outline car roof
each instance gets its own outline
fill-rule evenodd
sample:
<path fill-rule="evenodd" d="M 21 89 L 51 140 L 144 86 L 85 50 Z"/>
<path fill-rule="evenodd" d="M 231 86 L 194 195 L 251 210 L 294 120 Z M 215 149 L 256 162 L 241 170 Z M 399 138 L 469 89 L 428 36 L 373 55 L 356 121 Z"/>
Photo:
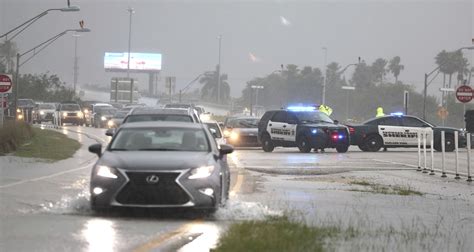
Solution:
<path fill-rule="evenodd" d="M 165 114 L 174 115 L 178 114 L 179 115 L 189 115 L 189 110 L 187 109 L 164 108 L 136 108 L 131 111 L 130 115 L 145 115 L 149 114 L 154 115 Z"/>
<path fill-rule="evenodd" d="M 162 121 L 148 121 L 146 122 L 136 122 L 126 123 L 121 126 L 121 128 L 139 128 L 168 127 L 189 128 L 199 129 L 203 129 L 203 125 L 201 124 L 189 122 L 182 122 Z"/>
<path fill-rule="evenodd" d="M 95 106 L 107 106 L 112 107 L 112 105 L 107 103 L 96 103 L 92 105 Z"/>

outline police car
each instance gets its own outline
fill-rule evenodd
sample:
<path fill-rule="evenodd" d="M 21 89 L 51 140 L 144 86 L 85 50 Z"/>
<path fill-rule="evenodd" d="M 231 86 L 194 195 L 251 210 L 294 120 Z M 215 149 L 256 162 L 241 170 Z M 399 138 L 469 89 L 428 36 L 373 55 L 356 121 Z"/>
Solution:
<path fill-rule="evenodd" d="M 430 146 L 431 137 L 434 133 L 434 149 L 441 152 L 441 131 L 445 131 L 445 150 L 449 152 L 455 150 L 454 139 L 454 132 L 459 131 L 459 145 L 463 146 L 466 140 L 463 132 L 455 128 L 441 127 L 437 127 L 417 117 L 405 115 L 401 113 L 393 113 L 390 115 L 371 119 L 360 125 L 348 125 L 350 133 L 351 145 L 357 145 L 363 151 L 375 152 L 380 150 L 383 146 L 385 148 L 408 147 L 418 147 L 418 134 L 425 131 L 427 135 L 427 145 Z"/>
<path fill-rule="evenodd" d="M 348 128 L 335 122 L 325 114 L 319 111 L 314 107 L 304 107 L 294 106 L 286 109 L 267 111 L 262 117 L 258 126 L 258 139 L 261 144 L 264 152 L 272 152 L 276 146 L 289 147 L 298 147 L 301 152 L 307 153 L 314 149 L 335 148 L 339 153 L 347 152 L 350 144 Z"/>

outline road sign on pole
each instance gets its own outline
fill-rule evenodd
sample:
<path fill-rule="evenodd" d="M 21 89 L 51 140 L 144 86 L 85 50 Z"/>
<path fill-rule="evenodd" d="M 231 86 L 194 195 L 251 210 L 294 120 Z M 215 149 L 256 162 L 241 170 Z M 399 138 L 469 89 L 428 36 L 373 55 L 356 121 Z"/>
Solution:
<path fill-rule="evenodd" d="M 439 107 L 437 113 L 437 115 L 441 118 L 439 119 L 445 120 L 449 114 L 449 113 L 447 109 L 443 107 Z"/>
<path fill-rule="evenodd" d="M 466 85 L 461 85 L 463 86 L 459 86 L 456 90 L 456 100 L 462 103 L 471 103 L 469 102 L 473 101 L 473 91 L 471 87 Z"/>
<path fill-rule="evenodd" d="M 7 107 L 5 103 L 5 94 L 13 92 L 12 91 L 12 76 L 10 75 L 4 74 L 0 74 L 0 122 L 0 127 L 3 127 L 4 121 L 4 116 L 5 108 Z"/>

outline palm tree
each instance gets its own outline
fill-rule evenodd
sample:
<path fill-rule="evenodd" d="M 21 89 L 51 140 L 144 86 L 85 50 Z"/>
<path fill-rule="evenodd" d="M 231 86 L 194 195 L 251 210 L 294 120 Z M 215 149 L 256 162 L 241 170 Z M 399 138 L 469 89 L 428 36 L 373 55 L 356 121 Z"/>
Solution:
<path fill-rule="evenodd" d="M 398 83 L 398 77 L 400 74 L 403 69 L 404 71 L 404 65 L 400 65 L 401 59 L 399 56 L 396 56 L 390 60 L 388 68 L 390 72 L 394 75 L 395 79 L 395 83 Z"/>
<path fill-rule="evenodd" d="M 209 71 L 203 74 L 203 76 L 199 79 L 199 83 L 203 84 L 201 91 L 201 98 L 206 101 L 217 102 L 217 95 L 218 87 L 217 89 L 218 81 L 218 65 L 215 71 Z M 221 82 L 220 83 L 220 101 L 228 101 L 230 98 L 230 86 L 227 82 L 228 78 L 227 74 L 222 74 L 220 77 Z"/>
<path fill-rule="evenodd" d="M 18 51 L 18 49 L 15 43 L 10 41 L 6 41 L 2 43 L 0 43 L 0 58 L 1 60 L 9 71 L 13 71 L 14 63 L 14 59 Z"/>
<path fill-rule="evenodd" d="M 374 81 L 379 81 L 381 84 L 383 81 L 383 79 L 387 71 L 385 68 L 387 64 L 387 60 L 380 58 L 378 58 L 371 66 L 372 74 L 373 72 Z"/>

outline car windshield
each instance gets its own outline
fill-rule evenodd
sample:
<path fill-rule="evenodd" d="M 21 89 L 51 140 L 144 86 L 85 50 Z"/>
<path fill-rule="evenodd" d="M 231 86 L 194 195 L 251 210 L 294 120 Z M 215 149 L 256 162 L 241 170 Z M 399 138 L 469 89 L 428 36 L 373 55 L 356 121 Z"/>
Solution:
<path fill-rule="evenodd" d="M 55 105 L 51 104 L 39 104 L 38 107 L 40 109 L 50 110 L 54 110 L 56 108 Z"/>
<path fill-rule="evenodd" d="M 166 121 L 187 122 L 193 122 L 192 118 L 190 116 L 186 115 L 166 115 L 160 114 L 162 115 L 129 115 L 126 120 L 125 122 L 129 123 L 130 122 L 135 122 L 154 121 Z"/>
<path fill-rule="evenodd" d="M 186 109 L 191 107 L 191 105 L 187 104 L 169 104 L 165 105 L 165 108 L 177 108 Z"/>
<path fill-rule="evenodd" d="M 16 105 L 24 107 L 26 106 L 30 106 L 33 107 L 35 105 L 33 101 L 28 99 L 19 99 L 17 103 L 19 103 Z"/>
<path fill-rule="evenodd" d="M 112 107 L 99 107 L 101 108 L 96 108 L 96 113 L 111 115 L 114 115 L 116 112 L 118 110 Z"/>
<path fill-rule="evenodd" d="M 205 123 L 209 128 L 210 129 L 216 130 L 215 131 L 215 135 L 217 138 L 221 138 L 222 137 L 220 129 L 218 124 L 216 123 Z"/>
<path fill-rule="evenodd" d="M 65 104 L 61 105 L 61 110 L 64 111 L 76 111 L 80 110 L 80 106 L 76 104 Z"/>
<path fill-rule="evenodd" d="M 126 116 L 129 112 L 130 111 L 118 111 L 114 114 L 114 118 L 125 118 Z"/>
<path fill-rule="evenodd" d="M 229 121 L 228 120 L 227 127 L 236 128 L 257 128 L 258 126 L 259 119 L 255 118 L 240 118 L 236 119 L 233 119 Z"/>
<path fill-rule="evenodd" d="M 176 128 L 161 127 L 159 128 L 126 128 L 119 131 L 111 143 L 110 148 L 111 151 L 117 150 L 124 151 L 180 151 L 203 152 L 210 152 L 210 148 L 207 137 L 203 129 Z"/>
<path fill-rule="evenodd" d="M 334 123 L 332 119 L 324 113 L 317 111 L 314 111 L 310 112 L 293 112 L 293 113 L 298 119 L 301 123 L 322 123 L 320 122 L 327 123 Z"/>

